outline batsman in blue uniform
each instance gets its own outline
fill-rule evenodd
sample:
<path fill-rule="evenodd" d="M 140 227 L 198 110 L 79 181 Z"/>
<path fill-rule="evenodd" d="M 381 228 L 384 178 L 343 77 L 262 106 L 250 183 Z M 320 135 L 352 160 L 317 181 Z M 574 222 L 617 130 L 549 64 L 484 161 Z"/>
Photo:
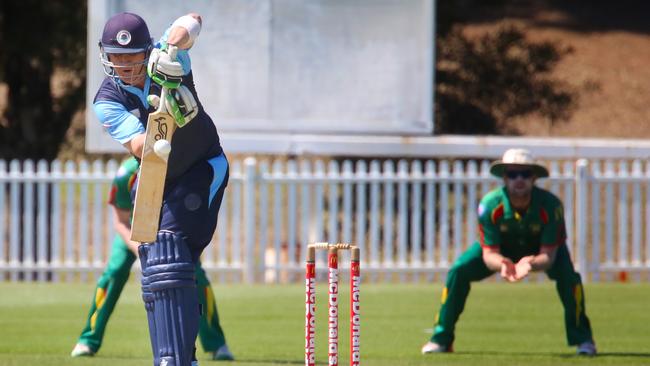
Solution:
<path fill-rule="evenodd" d="M 107 76 L 101 85 L 94 99 L 95 113 L 107 132 L 137 158 L 141 158 L 148 115 L 160 103 L 166 103 L 166 107 L 181 128 L 177 128 L 171 144 L 157 241 L 140 245 L 139 254 L 142 270 L 142 290 L 148 321 L 155 366 L 196 366 L 195 345 L 199 326 L 200 310 L 194 268 L 203 250 L 209 243 L 216 227 L 218 213 L 228 180 L 228 162 L 222 150 L 215 125 L 198 100 L 188 51 L 197 39 L 201 29 L 201 17 L 193 12 L 176 19 L 157 42 L 152 40 L 146 22 L 138 14 L 118 13 L 106 22 L 99 45 L 102 65 Z M 170 97 L 160 101 L 161 85 L 171 90 Z M 178 50 L 176 59 L 170 55 L 172 47 Z"/>

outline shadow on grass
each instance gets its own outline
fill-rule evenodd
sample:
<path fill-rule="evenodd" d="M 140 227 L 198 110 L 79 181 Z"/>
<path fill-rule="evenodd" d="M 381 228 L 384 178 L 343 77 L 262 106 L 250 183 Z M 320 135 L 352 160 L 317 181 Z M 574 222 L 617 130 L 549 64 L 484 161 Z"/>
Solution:
<path fill-rule="evenodd" d="M 524 357 L 531 356 L 547 356 L 562 358 L 574 358 L 578 359 L 580 358 L 589 359 L 593 357 L 597 358 L 608 357 L 627 357 L 650 358 L 650 352 L 604 352 L 600 353 L 596 356 L 592 356 L 578 355 L 574 353 L 559 353 L 537 352 L 516 352 L 494 351 L 454 351 L 454 354 L 461 355 L 476 355 L 511 356 L 520 356 Z"/>
<path fill-rule="evenodd" d="M 275 364 L 298 365 L 303 365 L 305 360 L 291 360 L 269 359 L 262 360 L 256 359 L 248 359 L 236 358 L 235 363 L 240 362 L 264 364 Z M 316 365 L 326 365 L 328 362 L 316 362 Z"/>
<path fill-rule="evenodd" d="M 602 352 L 604 353 L 599 353 L 597 357 L 615 356 L 616 357 L 641 357 L 639 358 L 645 357 L 650 358 L 650 352 Z"/>

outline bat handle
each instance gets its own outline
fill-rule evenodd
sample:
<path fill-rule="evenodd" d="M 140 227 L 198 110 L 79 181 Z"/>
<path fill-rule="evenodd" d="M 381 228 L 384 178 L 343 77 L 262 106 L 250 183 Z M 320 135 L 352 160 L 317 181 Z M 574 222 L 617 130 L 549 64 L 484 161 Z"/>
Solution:
<path fill-rule="evenodd" d="M 169 90 L 167 87 L 161 86 L 160 101 L 157 111 L 157 112 L 162 113 L 163 113 L 167 112 L 165 100 L 167 93 L 168 95 Z"/>

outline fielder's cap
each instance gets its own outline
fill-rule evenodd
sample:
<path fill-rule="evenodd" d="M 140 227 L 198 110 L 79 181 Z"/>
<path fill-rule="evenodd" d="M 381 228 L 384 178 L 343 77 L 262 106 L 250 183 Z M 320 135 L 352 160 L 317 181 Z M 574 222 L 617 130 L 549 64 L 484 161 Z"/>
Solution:
<path fill-rule="evenodd" d="M 146 23 L 141 17 L 135 14 L 126 12 L 122 12 L 111 17 L 105 24 L 100 44 L 106 53 L 135 53 L 147 51 L 151 46 L 153 42 Z"/>
<path fill-rule="evenodd" d="M 498 177 L 503 177 L 506 169 L 513 166 L 524 167 L 530 168 L 537 177 L 548 177 L 549 173 L 546 168 L 535 161 L 530 151 L 525 149 L 515 148 L 511 149 L 508 149 L 503 155 L 502 159 L 491 164 L 490 169 L 490 173 Z"/>

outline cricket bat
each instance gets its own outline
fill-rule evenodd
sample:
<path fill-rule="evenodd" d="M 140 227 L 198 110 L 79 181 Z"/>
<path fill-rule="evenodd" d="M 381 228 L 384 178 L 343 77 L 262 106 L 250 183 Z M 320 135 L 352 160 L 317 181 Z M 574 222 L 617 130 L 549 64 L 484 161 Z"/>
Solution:
<path fill-rule="evenodd" d="M 167 160 L 160 157 L 154 150 L 154 146 L 157 141 L 166 140 L 170 144 L 176 127 L 176 123 L 173 117 L 165 109 L 165 98 L 168 92 L 167 87 L 162 87 L 158 109 L 148 116 L 146 134 L 140 168 L 138 176 L 135 201 L 131 229 L 131 240 L 143 243 L 155 241 L 159 227 L 160 215 L 167 171 Z M 173 60 L 176 54 L 170 52 Z"/>

